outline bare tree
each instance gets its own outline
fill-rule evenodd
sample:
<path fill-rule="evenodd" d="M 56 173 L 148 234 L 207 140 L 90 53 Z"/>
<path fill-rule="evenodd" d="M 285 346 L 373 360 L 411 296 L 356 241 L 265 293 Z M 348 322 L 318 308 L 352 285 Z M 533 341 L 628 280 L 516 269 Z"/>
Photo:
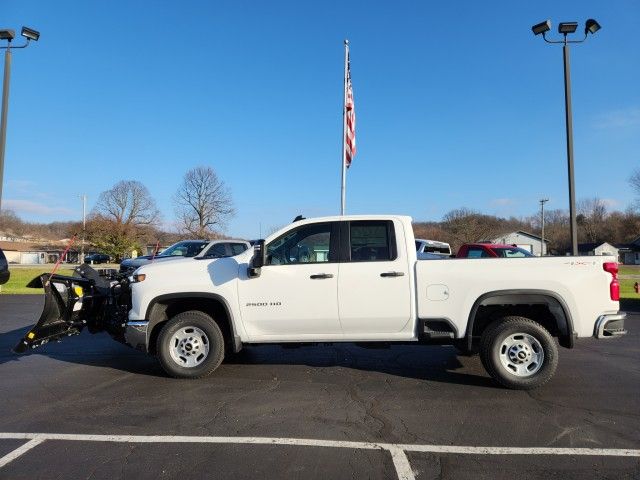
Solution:
<path fill-rule="evenodd" d="M 466 208 L 449 211 L 443 218 L 441 226 L 450 236 L 452 248 L 456 249 L 464 243 L 470 243 L 489 239 L 498 234 L 504 229 L 501 224 L 504 220 L 491 216 L 482 214 Z"/>
<path fill-rule="evenodd" d="M 442 225 L 435 222 L 415 222 L 413 225 L 414 234 L 416 238 L 427 239 L 438 241 L 443 241 L 451 244 L 453 241 L 450 234 L 440 226 Z"/>
<path fill-rule="evenodd" d="M 87 222 L 87 228 L 88 240 L 98 249 L 115 257 L 119 260 L 130 253 L 134 249 L 140 249 L 139 245 L 147 239 L 150 228 L 159 221 L 160 215 L 155 202 L 147 189 L 142 183 L 132 180 L 124 180 L 115 184 L 112 188 L 101 193 L 95 206 Z"/>
<path fill-rule="evenodd" d="M 549 241 L 549 251 L 553 254 L 561 254 L 570 249 L 571 245 L 569 220 L 569 216 L 568 212 L 560 209 L 551 209 L 549 210 L 545 210 L 545 239 Z"/>
<path fill-rule="evenodd" d="M 640 231 L 640 213 L 639 213 L 630 207 L 625 212 L 615 211 L 611 212 L 607 217 L 605 230 L 608 238 L 604 239 L 611 243 L 629 243 L 637 239 Z"/>
<path fill-rule="evenodd" d="M 577 221 L 589 241 L 594 243 L 605 240 L 603 236 L 605 229 L 605 224 L 607 215 L 607 211 L 605 203 L 601 199 L 597 198 L 585 199 L 579 201 L 577 207 L 578 212 Z"/>
<path fill-rule="evenodd" d="M 154 225 L 159 219 L 160 215 L 154 200 L 147 189 L 142 183 L 132 180 L 122 180 L 114 185 L 111 189 L 101 193 L 93 210 L 93 213 L 114 221 L 117 225 L 132 226 L 136 227 L 139 226 Z"/>
<path fill-rule="evenodd" d="M 14 235 L 19 237 L 27 233 L 27 229 L 25 227 L 25 223 L 11 210 L 2 209 L 4 210 L 0 210 L 0 232 L 10 236 Z"/>
<path fill-rule="evenodd" d="M 635 192 L 637 197 L 636 200 L 636 205 L 640 210 L 640 169 L 636 169 L 632 174 L 629 179 L 629 182 L 632 188 Z"/>
<path fill-rule="evenodd" d="M 223 229 L 228 221 L 235 213 L 231 195 L 224 182 L 219 179 L 214 170 L 210 167 L 201 166 L 190 170 L 185 174 L 183 181 L 176 194 L 174 201 L 177 215 L 184 231 L 201 238 L 214 234 L 214 229 Z"/>

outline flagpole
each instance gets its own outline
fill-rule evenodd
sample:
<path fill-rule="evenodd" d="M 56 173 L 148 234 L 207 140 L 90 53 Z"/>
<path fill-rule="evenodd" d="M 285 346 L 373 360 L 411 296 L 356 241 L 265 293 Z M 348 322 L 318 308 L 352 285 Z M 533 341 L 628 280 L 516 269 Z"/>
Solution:
<path fill-rule="evenodd" d="M 344 67 L 343 100 L 343 107 L 342 111 L 343 119 L 342 152 L 342 157 L 341 170 L 342 174 L 341 183 L 341 215 L 345 215 L 346 193 L 346 143 L 347 121 L 346 117 L 347 87 L 348 64 L 349 54 L 349 42 L 347 38 L 344 41 L 345 52 Z"/>

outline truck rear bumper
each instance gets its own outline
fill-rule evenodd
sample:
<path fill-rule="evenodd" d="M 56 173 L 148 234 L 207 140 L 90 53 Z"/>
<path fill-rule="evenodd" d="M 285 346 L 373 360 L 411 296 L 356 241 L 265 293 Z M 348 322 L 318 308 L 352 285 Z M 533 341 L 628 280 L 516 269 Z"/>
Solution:
<path fill-rule="evenodd" d="M 627 332 L 624 327 L 624 322 L 626 317 L 626 313 L 613 314 L 601 315 L 596 321 L 594 333 L 594 337 L 599 338 L 607 338 L 625 335 Z"/>
<path fill-rule="evenodd" d="M 140 321 L 131 321 L 127 321 L 124 335 L 125 343 L 134 348 L 146 352 L 148 351 L 147 339 L 148 321 L 144 320 Z"/>

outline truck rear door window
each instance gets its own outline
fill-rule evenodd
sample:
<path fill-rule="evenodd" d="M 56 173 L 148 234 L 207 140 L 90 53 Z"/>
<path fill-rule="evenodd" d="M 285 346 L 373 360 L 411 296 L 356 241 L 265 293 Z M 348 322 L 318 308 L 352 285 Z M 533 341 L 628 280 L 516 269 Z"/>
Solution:
<path fill-rule="evenodd" d="M 352 262 L 375 261 L 390 261 L 397 258 L 393 222 L 389 221 L 354 221 L 350 223 L 350 258 Z"/>

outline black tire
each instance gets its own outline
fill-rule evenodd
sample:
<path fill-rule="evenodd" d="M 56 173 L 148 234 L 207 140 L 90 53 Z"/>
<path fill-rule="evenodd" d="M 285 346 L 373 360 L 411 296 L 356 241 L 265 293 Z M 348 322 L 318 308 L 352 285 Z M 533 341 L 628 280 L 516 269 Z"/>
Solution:
<path fill-rule="evenodd" d="M 528 318 L 516 316 L 507 316 L 495 321 L 486 328 L 482 335 L 480 345 L 480 354 L 483 365 L 491 377 L 500 384 L 510 389 L 527 390 L 537 388 L 548 382 L 555 373 L 558 362 L 558 349 L 555 341 L 548 331 L 540 324 Z M 522 372 L 518 373 L 518 366 L 522 369 L 531 369 L 532 373 Z M 512 347 L 506 347 L 512 342 Z M 541 350 L 542 355 L 535 350 Z"/>
<path fill-rule="evenodd" d="M 163 327 L 157 339 L 156 346 L 157 357 L 162 367 L 167 374 L 175 378 L 195 379 L 208 376 L 221 364 L 225 354 L 225 341 L 221 330 L 217 323 L 208 315 L 203 312 L 194 310 L 180 313 L 168 321 Z M 194 329 L 200 329 L 204 336 L 194 334 L 196 347 L 189 347 L 189 351 L 194 352 L 196 348 L 202 348 L 207 344 L 209 353 L 196 365 L 187 367 L 185 362 L 191 360 L 188 356 L 172 355 L 172 351 L 176 353 L 181 342 L 176 342 L 174 335 Z M 190 345 L 194 344 L 193 341 L 184 340 Z"/>

